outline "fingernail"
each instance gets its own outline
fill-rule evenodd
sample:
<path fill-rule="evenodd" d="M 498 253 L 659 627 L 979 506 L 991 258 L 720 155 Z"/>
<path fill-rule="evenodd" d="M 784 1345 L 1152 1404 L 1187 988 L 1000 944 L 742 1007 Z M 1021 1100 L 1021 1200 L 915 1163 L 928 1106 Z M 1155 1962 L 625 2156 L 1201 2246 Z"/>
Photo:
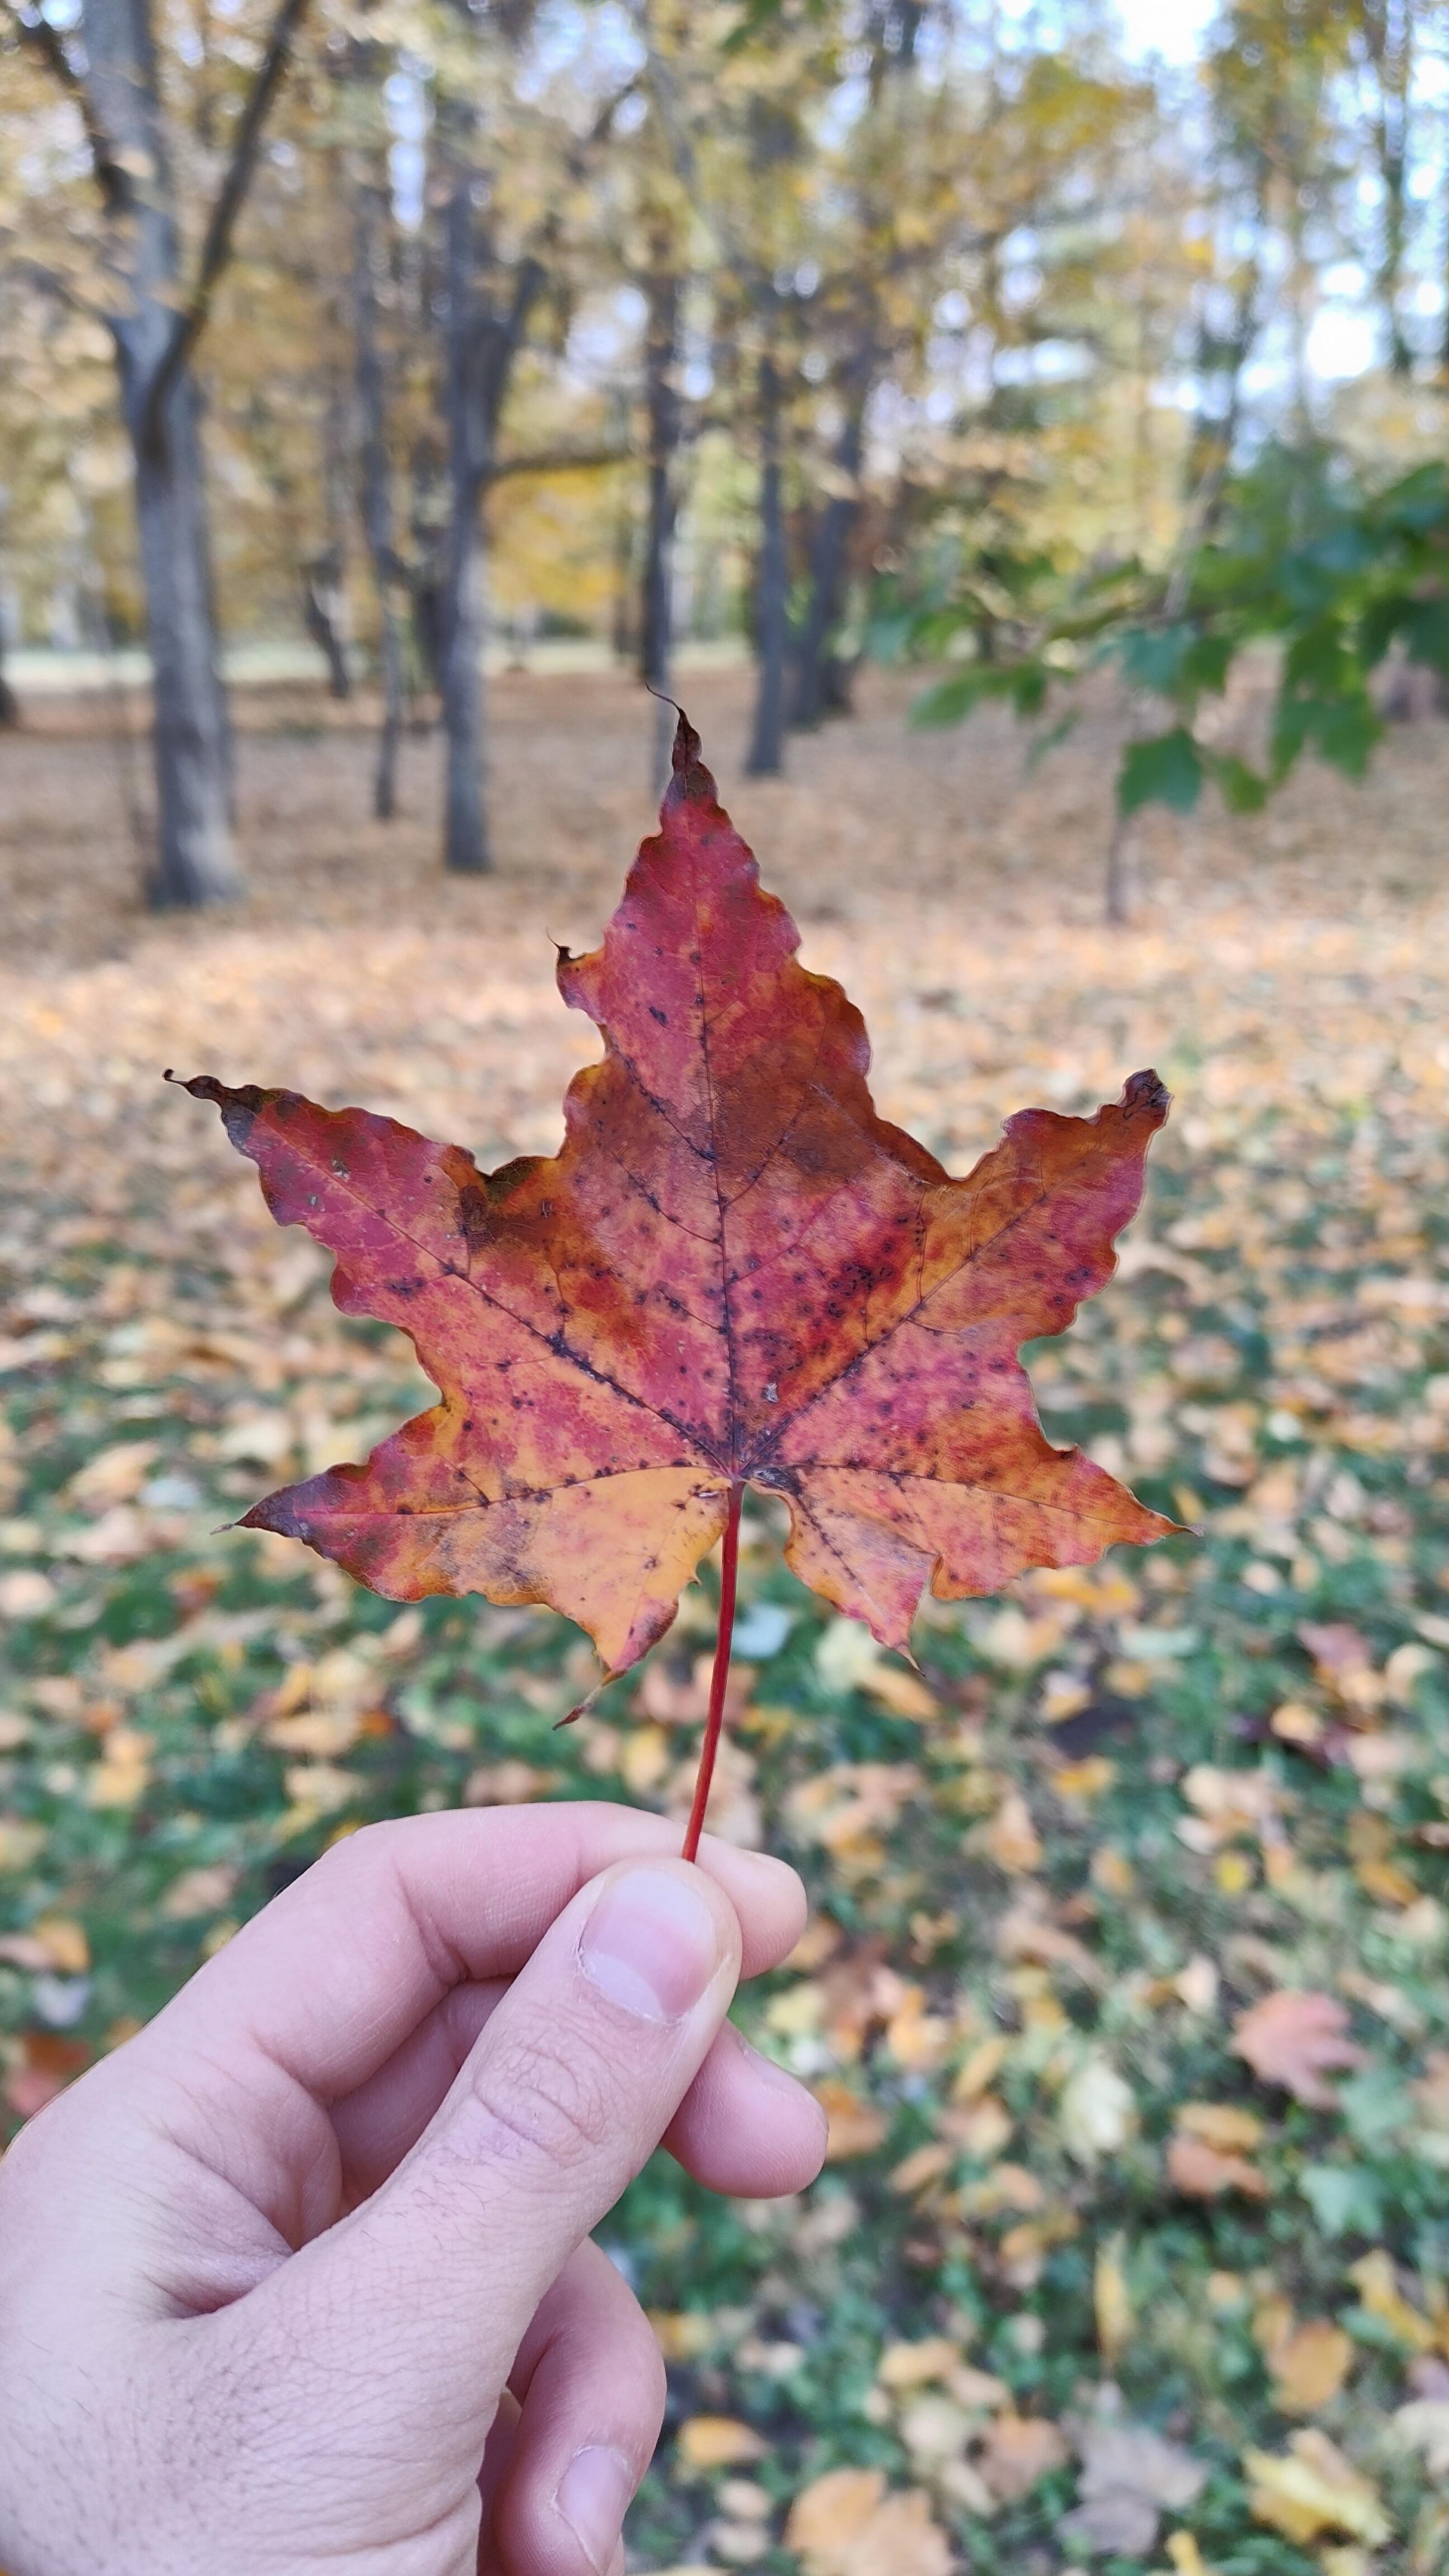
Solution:
<path fill-rule="evenodd" d="M 585 1971 L 610 1999 L 643 2019 L 672 2022 L 688 2011 L 707 1989 L 719 1961 L 719 1941 L 714 1914 L 684 1878 L 664 1871 L 638 1868 L 609 1884 L 586 1924 L 580 1940 L 580 1958 Z"/>
<path fill-rule="evenodd" d="M 572 2530 L 591 2566 L 603 2574 L 618 2543 L 626 2511 L 634 2495 L 634 2475 L 626 2459 L 613 2448 L 598 2446 L 581 2450 L 572 2460 L 561 2481 L 554 2500 L 557 2511 Z"/>

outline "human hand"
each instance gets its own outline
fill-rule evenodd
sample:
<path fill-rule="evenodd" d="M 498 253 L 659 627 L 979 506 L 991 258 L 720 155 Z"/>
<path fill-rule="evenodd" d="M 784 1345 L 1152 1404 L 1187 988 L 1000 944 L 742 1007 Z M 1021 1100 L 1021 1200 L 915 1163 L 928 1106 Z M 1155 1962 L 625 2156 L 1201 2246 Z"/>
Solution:
<path fill-rule="evenodd" d="M 824 2117 L 806 2092 L 754 2053 L 724 2020 L 738 1978 L 778 1964 L 803 1928 L 804 1897 L 793 1871 L 706 1838 L 697 1868 L 670 1856 L 676 1836 L 661 1819 L 601 1804 L 434 1815 L 370 1828 L 340 1843 L 231 1941 L 147 2027 L 33 2119 L 0 2164 L 0 2563 L 14 2576 L 416 2576 L 621 2576 L 620 2522 L 660 2429 L 664 2377 L 654 2337 L 627 2287 L 588 2235 L 661 2139 L 698 2179 L 733 2194 L 780 2195 L 813 2179 L 824 2152 Z"/>

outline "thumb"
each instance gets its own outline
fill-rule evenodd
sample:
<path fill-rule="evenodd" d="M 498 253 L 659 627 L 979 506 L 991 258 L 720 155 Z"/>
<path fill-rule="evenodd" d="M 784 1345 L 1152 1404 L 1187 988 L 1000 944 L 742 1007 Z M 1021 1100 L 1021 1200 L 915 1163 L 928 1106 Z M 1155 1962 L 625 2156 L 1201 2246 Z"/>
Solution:
<path fill-rule="evenodd" d="M 373 2199 L 285 2265 L 277 2286 L 305 2291 L 309 2340 L 320 2335 L 324 2368 L 363 2359 L 387 2372 L 393 2408 L 436 2433 L 440 2400 L 451 2416 L 466 2388 L 486 2426 L 525 2330 L 545 2291 L 654 2150 L 698 2071 L 727 2012 L 740 1971 L 741 1927 L 720 1886 L 695 1865 L 662 1860 L 620 1865 L 585 1887 L 559 1917 L 498 2004 L 429 2128 Z"/>

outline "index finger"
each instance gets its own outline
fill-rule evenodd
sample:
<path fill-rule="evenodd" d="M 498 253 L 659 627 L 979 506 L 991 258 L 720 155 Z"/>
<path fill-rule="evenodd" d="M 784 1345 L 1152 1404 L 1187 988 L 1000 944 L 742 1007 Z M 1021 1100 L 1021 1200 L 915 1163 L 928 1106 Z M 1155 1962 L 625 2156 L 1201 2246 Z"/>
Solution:
<path fill-rule="evenodd" d="M 587 1882 L 622 1859 L 677 1855 L 679 1828 L 664 1817 L 606 1803 L 442 1812 L 366 1827 L 337 1845 L 239 1932 L 131 2045 L 139 2055 L 157 2046 L 252 2044 L 324 2105 L 366 2081 L 454 1985 L 516 1975 L 559 1913 Z M 741 1923 L 745 1976 L 776 1966 L 795 1944 L 805 1920 L 805 1893 L 794 1871 L 768 1855 L 746 1852 L 705 1835 L 698 1861 L 729 1898 Z"/>

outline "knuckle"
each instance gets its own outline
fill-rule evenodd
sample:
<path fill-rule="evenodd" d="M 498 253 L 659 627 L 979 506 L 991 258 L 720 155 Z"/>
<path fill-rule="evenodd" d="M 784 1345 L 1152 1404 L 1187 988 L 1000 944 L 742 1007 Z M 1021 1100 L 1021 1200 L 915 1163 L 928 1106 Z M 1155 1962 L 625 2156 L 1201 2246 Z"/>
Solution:
<path fill-rule="evenodd" d="M 482 2053 L 472 2075 L 469 2095 L 473 2124 L 481 2122 L 488 2151 L 501 2162 L 534 2161 L 552 2169 L 571 2169 L 599 2152 L 619 2123 L 617 2089 L 595 2052 L 561 2023 L 555 2030 L 508 2031 Z"/>

